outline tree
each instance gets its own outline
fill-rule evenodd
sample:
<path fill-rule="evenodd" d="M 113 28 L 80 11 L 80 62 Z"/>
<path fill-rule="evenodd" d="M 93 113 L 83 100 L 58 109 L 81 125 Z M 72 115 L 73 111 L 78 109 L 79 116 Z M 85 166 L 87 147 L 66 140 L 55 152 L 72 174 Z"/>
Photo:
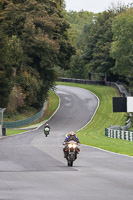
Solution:
<path fill-rule="evenodd" d="M 71 64 L 71 71 L 70 73 L 72 78 L 84 79 L 88 78 L 88 70 L 85 64 L 84 63 L 83 58 L 82 60 L 82 56 L 80 52 L 81 51 L 77 52 L 78 53 L 74 56 L 73 57 Z"/>
<path fill-rule="evenodd" d="M 83 29 L 84 31 L 84 26 L 86 26 L 91 23 L 92 20 L 94 15 L 93 13 L 85 11 L 76 12 L 72 11 L 69 12 L 63 11 L 64 16 L 66 19 L 70 24 L 70 29 L 68 29 L 68 37 L 71 42 L 75 47 L 76 51 L 75 54 L 76 55 L 72 57 L 70 66 L 71 66 L 70 70 L 68 72 L 70 77 L 81 78 L 86 78 L 86 76 L 88 73 L 87 68 L 82 58 L 82 52 L 84 48 L 86 43 L 85 38 L 86 40 L 87 35 L 84 34 Z"/>
<path fill-rule="evenodd" d="M 57 2 L 57 6 L 58 4 L 60 8 L 65 9 L 66 5 L 66 4 L 65 0 L 54 0 Z"/>
<path fill-rule="evenodd" d="M 46 96 L 45 97 L 43 92 L 41 95 L 41 100 L 39 94 L 44 88 L 42 80 L 40 80 L 40 77 L 38 73 L 35 69 L 32 68 L 27 71 L 26 70 L 22 71 L 19 72 L 19 76 L 16 77 L 16 84 L 17 88 L 21 88 L 21 90 L 23 94 L 25 102 L 24 101 L 24 106 L 32 106 L 38 108 L 41 102 L 42 105 Z"/>
<path fill-rule="evenodd" d="M 81 42 L 82 44 L 82 38 L 83 40 L 82 34 L 84 27 L 85 26 L 91 23 L 92 20 L 95 14 L 91 12 L 85 11 L 75 12 L 77 11 L 72 11 L 66 12 L 68 11 L 63 11 L 64 16 L 66 19 L 70 24 L 70 29 L 68 29 L 69 38 L 72 43 L 77 47 L 78 47 L 79 50 L 80 46 Z"/>
<path fill-rule="evenodd" d="M 105 12 L 98 14 L 94 21 L 93 22 L 88 28 L 88 30 L 87 30 L 89 35 L 87 39 L 87 46 L 84 52 L 84 58 L 89 67 L 90 71 L 94 71 L 106 73 L 108 74 L 108 78 L 109 78 L 113 76 L 110 70 L 114 65 L 114 61 L 115 62 L 110 55 L 110 49 L 113 35 L 112 32 L 112 21 L 115 15 L 112 11 L 105 11 Z"/>
<path fill-rule="evenodd" d="M 10 91 L 13 85 L 12 82 L 12 77 L 13 69 L 11 65 L 11 60 L 9 59 L 10 57 L 10 52 L 8 48 L 8 39 L 6 35 L 4 35 L 4 34 L 0 29 L 0 107 L 2 108 L 7 107 L 9 98 Z"/>
<path fill-rule="evenodd" d="M 61 13 L 61 9 L 55 1 L 51 0 L 9 0 L 11 1 L 4 0 L 0 0 L 1 5 L 0 20 L 1 27 L 4 33 L 8 35 L 11 47 L 15 44 L 14 55 L 12 50 L 13 60 L 13 64 L 16 69 L 16 75 L 22 75 L 22 73 L 27 72 L 30 74 L 30 69 L 32 68 L 39 73 L 39 77 L 43 82 L 43 94 L 47 95 L 48 90 L 54 85 L 56 78 L 56 74 L 54 70 L 55 66 L 59 66 L 62 68 L 68 68 L 68 63 L 70 59 L 74 52 L 74 49 L 68 40 L 66 31 L 69 26 L 63 17 Z M 41 100 L 42 95 L 39 91 L 38 95 Z M 40 89 L 42 92 L 42 87 Z"/>
<path fill-rule="evenodd" d="M 104 11 L 103 13 L 99 13 L 94 19 L 90 25 L 88 26 L 86 30 L 88 34 L 88 37 L 86 37 L 86 43 L 87 45 L 84 51 L 84 53 L 83 57 L 90 71 L 93 71 L 107 73 L 107 80 L 115 81 L 119 79 L 120 78 L 120 74 L 119 72 L 115 70 L 114 65 L 115 67 L 115 56 L 113 57 L 110 53 L 113 40 L 112 24 L 115 17 L 129 9 L 130 5 L 126 6 L 123 4 L 118 4 L 117 7 L 110 8 L 108 11 Z M 117 28 L 114 30 L 117 31 Z"/>
<path fill-rule="evenodd" d="M 113 40 L 111 48 L 111 53 L 112 57 L 116 60 L 115 65 L 112 70 L 114 70 L 116 74 L 117 73 L 126 77 L 131 75 L 132 77 L 133 73 L 133 8 L 131 8 L 127 10 L 116 16 L 113 22 L 112 28 L 113 34 Z"/>

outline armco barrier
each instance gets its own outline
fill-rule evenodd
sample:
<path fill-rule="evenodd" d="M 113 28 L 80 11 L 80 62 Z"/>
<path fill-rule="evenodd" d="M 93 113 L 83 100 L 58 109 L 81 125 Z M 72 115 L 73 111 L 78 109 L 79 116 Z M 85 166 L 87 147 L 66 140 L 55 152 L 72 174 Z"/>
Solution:
<path fill-rule="evenodd" d="M 105 136 L 112 138 L 119 139 L 128 140 L 129 141 L 133 141 L 133 131 L 130 131 L 116 130 L 108 128 L 106 128 L 105 131 Z"/>
<path fill-rule="evenodd" d="M 69 78 L 61 78 L 60 81 L 65 82 L 75 83 L 88 84 L 101 85 L 105 85 L 105 82 L 101 81 L 93 81 L 85 79 L 81 79 Z"/>
<path fill-rule="evenodd" d="M 35 115 L 26 119 L 12 122 L 3 122 L 3 126 L 6 128 L 17 128 L 18 127 L 27 125 L 33 122 L 41 117 L 42 117 L 43 114 L 46 107 L 47 101 L 45 101 L 42 108 L 40 112 L 39 112 Z"/>
<path fill-rule="evenodd" d="M 65 82 L 77 83 L 86 84 L 99 85 L 103 85 L 115 87 L 119 92 L 120 94 L 120 96 L 130 96 L 130 95 L 127 91 L 125 87 L 120 83 L 111 82 L 107 81 L 95 81 L 84 79 L 67 78 L 66 78 L 60 78 L 60 81 Z"/>

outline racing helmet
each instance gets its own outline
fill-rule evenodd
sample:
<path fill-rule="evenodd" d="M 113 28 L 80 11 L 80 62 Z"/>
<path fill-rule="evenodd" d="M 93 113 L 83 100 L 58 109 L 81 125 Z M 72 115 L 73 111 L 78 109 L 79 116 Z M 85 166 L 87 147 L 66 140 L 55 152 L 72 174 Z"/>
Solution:
<path fill-rule="evenodd" d="M 75 132 L 71 131 L 73 132 L 70 132 L 70 136 L 75 136 Z"/>

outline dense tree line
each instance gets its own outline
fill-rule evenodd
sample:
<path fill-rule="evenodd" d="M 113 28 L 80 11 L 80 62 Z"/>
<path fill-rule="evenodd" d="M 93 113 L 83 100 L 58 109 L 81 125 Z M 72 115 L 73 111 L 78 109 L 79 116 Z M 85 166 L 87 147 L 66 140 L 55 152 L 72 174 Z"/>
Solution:
<path fill-rule="evenodd" d="M 113 68 L 114 71 L 119 74 L 124 76 L 126 75 L 130 77 L 132 74 L 133 76 L 133 33 L 133 8 L 131 8 L 126 10 L 117 16 L 115 18 L 112 25 L 113 39 L 112 45 L 111 48 L 111 53 L 112 57 L 116 60 L 115 65 Z"/>
<path fill-rule="evenodd" d="M 133 61 L 133 38 L 132 34 L 133 30 L 133 9 L 131 4 L 126 6 L 123 4 L 119 4 L 116 6 L 112 6 L 107 10 L 101 13 L 95 14 L 89 13 L 86 15 L 86 12 L 82 11 L 84 14 L 81 15 L 81 12 L 76 13 L 74 12 L 68 12 L 66 17 L 69 22 L 71 26 L 70 33 L 74 30 L 78 33 L 81 32 L 81 37 L 76 36 L 80 34 L 75 34 L 75 46 L 77 50 L 77 55 L 73 56 L 71 63 L 71 69 L 69 75 L 76 78 L 88 78 L 88 72 L 99 74 L 99 77 L 102 78 L 102 76 L 106 74 L 107 80 L 110 81 L 123 81 L 132 87 L 132 79 L 133 73 L 132 75 Z M 84 22 L 84 15 L 86 16 L 88 16 Z M 79 24 L 82 20 L 82 26 Z M 73 17 L 75 18 L 73 21 Z"/>
<path fill-rule="evenodd" d="M 11 64 L 10 63 L 9 56 L 10 58 L 10 52 L 8 47 L 8 43 L 7 42 L 8 38 L 0 29 L 0 107 L 4 107 L 8 104 L 8 100 L 7 95 L 8 97 L 12 87 L 12 80 L 11 82 L 12 78 L 11 75 L 13 71 L 12 68 Z"/>
<path fill-rule="evenodd" d="M 115 61 L 114 60 L 110 55 L 110 49 L 113 35 L 112 32 L 112 23 L 114 16 L 115 15 L 113 11 L 108 11 L 110 12 L 105 11 L 97 16 L 90 26 L 88 27 L 87 34 L 88 32 L 87 44 L 86 49 L 85 47 L 83 58 L 84 58 L 85 64 L 87 64 L 89 70 L 92 71 L 105 73 L 105 71 L 108 75 L 108 77 L 112 77 L 112 73 L 110 72 L 110 68 L 114 65 Z"/>
<path fill-rule="evenodd" d="M 64 10 L 63 12 L 64 16 L 69 23 L 70 24 L 70 28 L 68 31 L 68 35 L 69 39 L 71 42 L 75 47 L 77 53 L 75 54 L 77 55 L 72 56 L 70 65 L 70 69 L 68 72 L 67 76 L 71 77 L 80 78 L 86 78 L 88 73 L 88 69 L 86 67 L 82 58 L 82 54 L 85 48 L 86 44 L 87 35 L 86 33 L 85 35 L 83 30 L 87 27 L 88 27 L 88 24 L 91 24 L 94 18 L 97 14 L 95 14 L 91 12 L 81 10 L 80 12 L 73 11 L 67 12 Z"/>
<path fill-rule="evenodd" d="M 46 97 L 49 89 L 54 86 L 57 76 L 55 69 L 57 67 L 65 69 L 68 69 L 69 64 L 71 56 L 75 53 L 75 49 L 71 44 L 68 39 L 67 28 L 68 30 L 69 26 L 62 14 L 62 8 L 60 8 L 64 6 L 64 1 L 54 0 L 0 0 L 0 46 L 1 44 L 0 55 L 1 59 L 0 66 L 0 107 L 7 107 L 15 94 L 18 104 L 17 109 L 18 109 L 24 106 L 33 106 L 39 108 Z"/>

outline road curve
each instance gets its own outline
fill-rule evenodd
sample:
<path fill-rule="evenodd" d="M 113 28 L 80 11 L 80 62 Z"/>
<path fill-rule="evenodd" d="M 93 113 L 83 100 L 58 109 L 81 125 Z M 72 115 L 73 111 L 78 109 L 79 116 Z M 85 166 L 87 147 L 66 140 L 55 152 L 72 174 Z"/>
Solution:
<path fill-rule="evenodd" d="M 54 116 L 48 121 L 51 126 L 51 132 L 48 138 L 44 137 L 43 132 L 43 126 L 38 129 L 38 130 L 10 137 L 5 137 L 0 140 L 0 200 L 46 200 L 44 199 L 52 200 L 65 200 L 69 199 L 74 200 L 124 200 L 126 199 L 131 200 L 133 195 L 133 160 L 132 158 L 99 150 L 95 148 L 81 145 L 81 151 L 76 162 L 74 162 L 74 167 L 67 167 L 65 159 L 63 158 L 62 145 L 65 135 L 68 131 L 75 130 L 75 131 L 85 126 L 92 117 L 98 105 L 98 98 L 90 92 L 86 90 L 74 87 L 64 86 L 58 86 L 56 91 L 60 98 L 60 107 Z"/>

